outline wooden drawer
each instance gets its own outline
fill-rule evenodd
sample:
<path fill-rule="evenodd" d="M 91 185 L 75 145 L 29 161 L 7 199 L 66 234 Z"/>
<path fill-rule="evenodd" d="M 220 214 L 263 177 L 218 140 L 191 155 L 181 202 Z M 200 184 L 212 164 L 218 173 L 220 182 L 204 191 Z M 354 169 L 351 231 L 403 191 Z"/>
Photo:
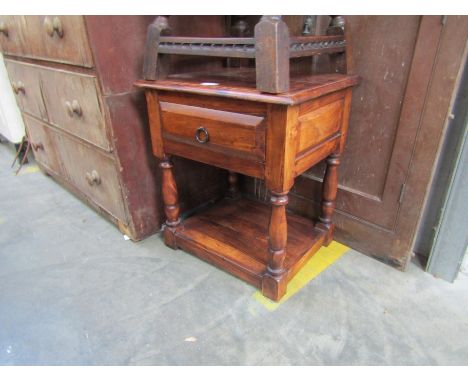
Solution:
<path fill-rule="evenodd" d="M 18 105 L 20 109 L 43 120 L 47 120 L 47 113 L 42 99 L 40 77 L 40 70 L 38 66 L 34 65 L 26 64 L 15 61 L 5 60 L 5 62 L 10 79 L 16 98 Z"/>
<path fill-rule="evenodd" d="M 55 70 L 48 69 L 44 67 L 41 71 L 41 75 L 42 93 L 48 115 L 49 123 L 109 151 L 109 142 L 106 130 L 103 108 L 100 103 L 98 85 L 96 77 L 77 73 L 54 69 Z"/>
<path fill-rule="evenodd" d="M 0 46 L 3 53 L 11 54 L 16 55 L 24 55 L 25 49 L 25 37 L 24 33 L 25 29 L 20 26 L 24 24 L 24 16 L 0 16 Z"/>
<path fill-rule="evenodd" d="M 260 176 L 262 166 L 265 158 L 265 116 L 248 114 L 222 109 L 215 109 L 202 106 L 161 101 L 160 105 L 162 129 L 165 151 L 202 162 L 226 168 L 232 168 L 236 165 L 239 172 L 249 175 Z"/>
<path fill-rule="evenodd" d="M 15 55 L 89 67 L 93 66 L 92 54 L 89 45 L 86 33 L 85 23 L 82 16 L 0 16 L 0 24 L 6 28 L 6 32 L 1 33 L 0 38 L 1 47 L 4 52 Z"/>
<path fill-rule="evenodd" d="M 36 160 L 56 174 L 63 174 L 61 163 L 57 152 L 58 142 L 58 135 L 43 123 L 29 116 L 23 115 L 32 149 Z"/>
<path fill-rule="evenodd" d="M 110 156 L 91 148 L 75 139 L 61 134 L 60 139 L 61 143 L 59 147 L 60 156 L 63 162 L 63 166 L 69 180 L 91 200 L 115 217 L 125 222 L 125 216 L 122 196 L 116 163 Z"/>
<path fill-rule="evenodd" d="M 43 58 L 47 60 L 73 64 L 92 68 L 93 64 L 92 56 L 87 37 L 84 19 L 82 16 L 31 16 L 39 18 L 39 22 L 35 23 L 37 29 L 37 34 L 41 35 L 43 44 L 43 51 L 36 56 L 39 58 Z"/>

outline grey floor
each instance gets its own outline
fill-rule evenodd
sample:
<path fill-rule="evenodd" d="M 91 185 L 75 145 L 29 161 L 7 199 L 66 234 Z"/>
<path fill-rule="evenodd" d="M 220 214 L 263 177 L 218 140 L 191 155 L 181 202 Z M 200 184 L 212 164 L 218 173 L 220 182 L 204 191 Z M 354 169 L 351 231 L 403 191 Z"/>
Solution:
<path fill-rule="evenodd" d="M 468 277 L 462 274 L 454 285 L 434 278 L 412 264 L 405 274 L 354 251 L 350 251 L 275 311 L 271 312 L 253 298 L 254 288 L 181 251 L 175 252 L 165 247 L 157 234 L 139 243 L 127 242 L 116 228 L 50 179 L 30 166 L 15 177 L 9 166 L 13 155 L 11 146 L 0 144 L 0 365 L 352 365 L 422 365 L 468 364 Z"/>

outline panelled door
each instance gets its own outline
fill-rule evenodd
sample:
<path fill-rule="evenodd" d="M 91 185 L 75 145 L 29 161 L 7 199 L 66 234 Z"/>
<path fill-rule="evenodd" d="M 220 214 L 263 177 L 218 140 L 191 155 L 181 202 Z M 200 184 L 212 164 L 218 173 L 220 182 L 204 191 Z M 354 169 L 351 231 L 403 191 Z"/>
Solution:
<path fill-rule="evenodd" d="M 411 254 L 412 242 L 442 135 L 463 57 L 468 31 L 468 17 L 456 16 L 345 16 L 348 41 L 351 47 L 349 57 L 350 72 L 362 76 L 361 84 L 353 90 L 353 96 L 348 140 L 339 170 L 339 189 L 335 217 L 336 239 L 372 256 L 377 257 L 400 268 L 404 268 Z M 291 194 L 289 208 L 303 215 L 317 216 L 324 165 L 320 164 L 297 179 Z M 253 187 L 257 197 L 263 197 L 259 187 Z"/>

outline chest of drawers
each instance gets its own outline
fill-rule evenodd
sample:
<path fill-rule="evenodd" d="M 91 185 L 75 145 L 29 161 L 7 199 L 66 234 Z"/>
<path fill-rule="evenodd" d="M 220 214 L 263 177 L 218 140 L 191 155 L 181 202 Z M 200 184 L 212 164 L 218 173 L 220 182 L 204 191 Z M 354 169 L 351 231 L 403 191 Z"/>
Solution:
<path fill-rule="evenodd" d="M 167 219 L 164 234 L 166 244 L 173 248 L 181 248 L 241 278 L 262 290 L 264 295 L 278 301 L 285 293 L 288 282 L 308 259 L 323 245 L 328 245 L 334 236 L 332 218 L 337 188 L 337 169 L 346 138 L 352 87 L 357 83 L 357 77 L 338 74 L 307 76 L 291 79 L 290 91 L 279 94 L 260 93 L 255 87 L 255 76 L 248 70 L 224 70 L 220 76 L 215 73 L 176 75 L 154 81 L 138 81 L 137 86 L 145 88 L 154 155 L 161 160 L 162 178 L 162 189 Z M 173 171 L 172 154 L 229 170 L 229 190 L 226 198 L 182 221 L 179 216 L 178 193 Z M 296 177 L 326 157 L 327 167 L 323 185 L 323 198 L 320 217 L 314 222 L 298 215 L 287 212 L 288 194 Z M 270 205 L 241 198 L 238 188 L 238 173 L 264 180 L 270 194 Z"/>
<path fill-rule="evenodd" d="M 147 26 L 152 18 L 146 16 L 116 17 L 92 16 L 0 16 L 0 45 L 17 103 L 22 113 L 33 152 L 40 168 L 118 226 L 121 231 L 137 241 L 160 229 L 160 219 L 156 172 L 157 165 L 145 143 L 149 140 L 146 122 L 141 116 L 144 100 L 142 92 L 133 87 L 133 82 L 140 74 L 144 39 Z"/>

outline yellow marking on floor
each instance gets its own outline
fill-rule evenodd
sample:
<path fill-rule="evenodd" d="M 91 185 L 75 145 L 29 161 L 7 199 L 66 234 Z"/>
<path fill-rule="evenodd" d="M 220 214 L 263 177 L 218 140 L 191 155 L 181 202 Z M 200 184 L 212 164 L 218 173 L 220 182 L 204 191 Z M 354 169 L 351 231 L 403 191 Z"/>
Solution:
<path fill-rule="evenodd" d="M 286 293 L 279 302 L 275 302 L 263 296 L 260 290 L 253 294 L 254 299 L 262 304 L 266 308 L 271 311 L 275 310 L 282 304 L 298 292 L 312 280 L 341 257 L 346 252 L 350 249 L 350 248 L 333 240 L 328 247 L 322 247 L 300 270 L 288 284 Z"/>
<path fill-rule="evenodd" d="M 36 165 L 30 165 L 32 166 L 24 167 L 22 168 L 18 174 L 18 175 L 27 174 L 35 173 L 40 171 L 39 167 Z"/>
<path fill-rule="evenodd" d="M 5 220 L 5 219 L 0 216 L 0 224 L 3 224 Z"/>

